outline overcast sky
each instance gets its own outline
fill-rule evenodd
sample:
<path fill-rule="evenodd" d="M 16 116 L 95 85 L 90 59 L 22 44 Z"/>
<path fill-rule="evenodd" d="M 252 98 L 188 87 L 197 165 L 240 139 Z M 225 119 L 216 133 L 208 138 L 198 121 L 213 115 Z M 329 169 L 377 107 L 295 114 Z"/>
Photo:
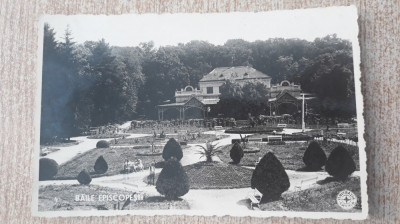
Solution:
<path fill-rule="evenodd" d="M 276 37 L 305 39 L 311 41 L 318 37 L 323 37 L 329 34 L 335 34 L 342 39 L 354 40 L 357 36 L 357 15 L 355 7 L 333 7 L 329 8 L 251 13 L 234 13 L 198 14 L 131 14 L 112 16 L 98 15 L 94 16 L 84 15 L 67 16 L 59 15 L 43 16 L 43 21 L 47 22 L 56 31 L 58 40 L 60 41 L 68 24 L 75 42 L 82 43 L 88 40 L 96 41 L 103 38 L 113 46 L 136 46 L 142 42 L 154 41 L 156 46 L 173 45 L 180 43 L 186 43 L 192 40 L 204 40 L 217 45 L 222 45 L 229 39 L 243 39 L 248 41 L 263 40 Z"/>

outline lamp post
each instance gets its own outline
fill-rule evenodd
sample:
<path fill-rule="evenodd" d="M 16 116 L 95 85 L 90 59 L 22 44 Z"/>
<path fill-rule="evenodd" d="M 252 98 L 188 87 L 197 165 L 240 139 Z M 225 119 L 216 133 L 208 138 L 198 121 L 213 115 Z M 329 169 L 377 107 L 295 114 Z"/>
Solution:
<path fill-rule="evenodd" d="M 302 95 L 302 132 L 306 131 L 305 130 L 305 125 L 304 116 L 305 100 L 305 95 L 304 93 L 300 94 Z"/>

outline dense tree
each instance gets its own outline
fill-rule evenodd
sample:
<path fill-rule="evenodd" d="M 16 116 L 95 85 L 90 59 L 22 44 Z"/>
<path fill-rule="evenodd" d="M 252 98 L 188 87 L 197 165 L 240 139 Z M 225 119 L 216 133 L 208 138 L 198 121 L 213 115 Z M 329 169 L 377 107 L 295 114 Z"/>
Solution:
<path fill-rule="evenodd" d="M 249 113 L 252 115 L 257 115 L 263 112 L 267 106 L 268 98 L 268 91 L 267 87 L 263 84 L 259 82 L 248 82 L 242 86 L 237 83 L 227 80 L 220 88 L 220 100 L 217 105 L 217 110 L 221 113 L 228 117 L 232 117 L 240 119 L 247 119 Z"/>
<path fill-rule="evenodd" d="M 131 47 L 112 47 L 105 40 L 88 41 L 83 44 L 74 43 L 72 31 L 67 28 L 62 41 L 56 41 L 54 30 L 47 23 L 44 28 L 41 141 L 48 141 L 56 137 L 65 138 L 88 131 L 89 127 L 103 125 L 141 117 L 152 119 L 157 118 L 156 105 L 173 102 L 175 90 L 183 88 L 187 85 L 198 87 L 199 80 L 213 69 L 217 67 L 242 66 L 250 66 L 272 77 L 272 84 L 286 79 L 302 85 L 302 91 L 316 94 L 319 103 L 307 108 L 328 118 L 355 116 L 355 99 L 351 42 L 332 35 L 310 41 L 298 39 L 286 39 L 278 38 L 250 42 L 238 39 L 228 40 L 225 44 L 217 46 L 205 41 L 193 41 L 175 46 L 164 46 L 156 48 L 152 42 L 144 43 Z M 230 117 L 246 119 L 248 114 L 256 115 L 265 112 L 268 92 L 264 85 L 252 83 L 240 86 L 228 81 L 220 88 L 221 98 L 216 111 Z"/>
<path fill-rule="evenodd" d="M 42 101 L 41 124 L 41 139 L 45 141 L 55 137 L 62 138 L 70 138 L 74 133 L 74 126 L 75 122 L 74 117 L 74 108 L 72 98 L 78 74 L 78 66 L 75 59 L 74 44 L 71 37 L 71 33 L 69 29 L 65 30 L 64 42 L 59 43 L 55 41 L 55 32 L 46 24 L 44 28 L 43 68 L 42 73 Z"/>

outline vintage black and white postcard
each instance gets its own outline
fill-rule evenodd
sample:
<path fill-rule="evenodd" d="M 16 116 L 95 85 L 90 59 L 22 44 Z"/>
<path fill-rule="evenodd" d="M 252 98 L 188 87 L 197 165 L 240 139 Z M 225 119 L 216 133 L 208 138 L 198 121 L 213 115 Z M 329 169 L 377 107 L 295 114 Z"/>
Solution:
<path fill-rule="evenodd" d="M 40 86 L 37 97 L 37 134 L 33 199 L 33 214 L 39 216 L 182 215 L 252 216 L 258 217 L 279 216 L 317 218 L 364 219 L 368 213 L 368 200 L 366 190 L 366 164 L 363 111 L 360 78 L 360 50 L 358 40 L 357 10 L 354 6 L 285 11 L 189 14 L 69 15 L 45 15 L 40 22 Z"/>

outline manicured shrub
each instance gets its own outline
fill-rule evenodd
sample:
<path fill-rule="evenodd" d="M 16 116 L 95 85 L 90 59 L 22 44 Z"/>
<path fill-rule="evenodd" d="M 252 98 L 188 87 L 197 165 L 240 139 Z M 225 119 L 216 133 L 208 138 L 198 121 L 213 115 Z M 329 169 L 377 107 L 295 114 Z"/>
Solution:
<path fill-rule="evenodd" d="M 77 179 L 79 183 L 83 185 L 87 185 L 90 184 L 90 183 L 92 179 L 90 175 L 85 168 L 84 170 L 83 170 L 78 174 Z"/>
<path fill-rule="evenodd" d="M 230 152 L 230 156 L 234 164 L 236 164 L 240 163 L 240 161 L 243 157 L 244 156 L 244 152 L 240 144 L 239 143 L 235 143 L 231 149 Z"/>
<path fill-rule="evenodd" d="M 180 145 L 174 138 L 170 138 L 169 140 L 164 147 L 163 151 L 162 156 L 164 160 L 168 160 L 172 158 L 176 158 L 179 162 L 182 159 L 183 155 L 183 153 Z"/>
<path fill-rule="evenodd" d="M 109 142 L 104 140 L 101 140 L 97 142 L 96 147 L 97 148 L 109 148 L 110 146 Z"/>
<path fill-rule="evenodd" d="M 48 158 L 41 158 L 39 161 L 39 180 L 49 180 L 51 179 L 57 174 L 58 170 L 58 165 L 56 161 Z"/>
<path fill-rule="evenodd" d="M 180 162 L 174 159 L 170 159 L 164 163 L 164 166 L 157 180 L 156 185 L 156 189 L 160 194 L 164 195 L 168 199 L 176 199 L 181 196 L 185 195 L 189 190 L 189 180 L 187 175 L 185 171 L 181 165 Z"/>
<path fill-rule="evenodd" d="M 355 171 L 356 167 L 356 165 L 352 157 L 350 156 L 348 151 L 342 146 L 338 146 L 332 151 L 327 160 L 325 165 L 325 169 L 328 173 L 330 175 L 338 179 L 345 179 Z"/>
<path fill-rule="evenodd" d="M 289 178 L 283 166 L 279 160 L 275 156 L 272 152 L 268 152 L 260 161 L 253 172 L 251 182 L 251 188 L 255 188 L 263 194 L 262 201 L 263 202 L 278 200 L 283 192 L 289 189 L 290 185 Z"/>
<path fill-rule="evenodd" d="M 303 156 L 303 161 L 308 169 L 311 170 L 320 170 L 322 166 L 324 166 L 326 162 L 327 158 L 325 153 L 318 143 L 314 141 L 312 141 L 307 148 Z"/>
<path fill-rule="evenodd" d="M 108 169 L 108 165 L 103 156 L 99 156 L 96 161 L 94 167 L 94 169 L 97 174 L 102 174 L 106 173 Z"/>

